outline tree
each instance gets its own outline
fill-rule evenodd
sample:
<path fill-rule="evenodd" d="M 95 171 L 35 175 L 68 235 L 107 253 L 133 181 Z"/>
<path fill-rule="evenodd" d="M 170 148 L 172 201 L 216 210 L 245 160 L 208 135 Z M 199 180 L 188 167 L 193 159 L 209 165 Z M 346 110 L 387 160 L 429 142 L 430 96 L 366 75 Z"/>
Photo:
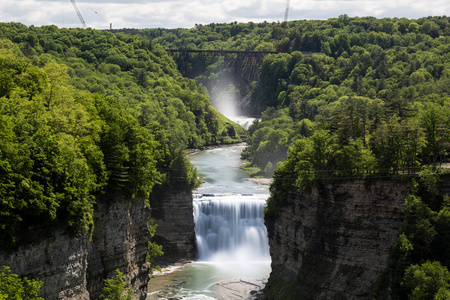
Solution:
<path fill-rule="evenodd" d="M 0 271 L 0 299 L 28 300 L 45 300 L 37 295 L 42 285 L 42 282 L 36 280 L 24 278 L 19 278 L 19 276 L 11 272 L 10 268 L 6 266 L 2 266 Z"/>
<path fill-rule="evenodd" d="M 414 300 L 443 299 L 443 295 L 449 295 L 450 285 L 450 274 L 449 270 L 438 262 L 434 261 L 428 261 L 422 264 L 410 266 L 406 271 L 402 285 L 406 287 L 409 291 L 409 299 Z"/>
<path fill-rule="evenodd" d="M 419 116 L 421 124 L 424 129 L 426 142 L 424 157 L 432 159 L 433 166 L 435 167 L 448 147 L 448 126 L 447 128 L 448 109 L 432 102 L 426 102 L 419 112 Z"/>
<path fill-rule="evenodd" d="M 148 243 L 148 250 L 146 258 L 146 260 L 150 265 L 150 273 L 154 272 L 156 270 L 161 271 L 160 267 L 156 264 L 156 258 L 164 255 L 164 253 L 162 250 L 162 246 L 157 244 L 151 240 L 154 236 L 158 225 L 154 224 L 154 219 L 151 219 L 148 224 L 149 231 L 150 237 L 150 241 Z"/>
<path fill-rule="evenodd" d="M 126 288 L 127 285 L 124 279 L 124 274 L 118 269 L 116 269 L 116 275 L 109 279 L 104 280 L 105 285 L 103 289 L 103 294 L 98 298 L 105 300 L 133 300 L 133 293 L 132 289 Z"/>

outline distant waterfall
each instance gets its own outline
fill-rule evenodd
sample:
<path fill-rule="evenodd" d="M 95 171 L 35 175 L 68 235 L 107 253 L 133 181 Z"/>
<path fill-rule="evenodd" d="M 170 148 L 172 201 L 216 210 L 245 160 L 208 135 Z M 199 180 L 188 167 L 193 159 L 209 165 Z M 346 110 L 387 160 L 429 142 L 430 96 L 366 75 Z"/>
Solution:
<path fill-rule="evenodd" d="M 256 118 L 240 116 L 235 116 L 237 117 L 232 117 L 229 119 L 236 123 L 240 125 L 246 129 L 248 130 L 249 128 L 253 123 L 256 119 Z"/>
<path fill-rule="evenodd" d="M 267 195 L 261 194 L 252 194 L 248 195 L 234 194 L 223 194 L 209 195 L 196 194 L 194 200 L 194 216 L 196 225 L 195 228 L 199 258 L 200 261 L 270 261 L 267 231 L 263 221 L 263 209 Z"/>

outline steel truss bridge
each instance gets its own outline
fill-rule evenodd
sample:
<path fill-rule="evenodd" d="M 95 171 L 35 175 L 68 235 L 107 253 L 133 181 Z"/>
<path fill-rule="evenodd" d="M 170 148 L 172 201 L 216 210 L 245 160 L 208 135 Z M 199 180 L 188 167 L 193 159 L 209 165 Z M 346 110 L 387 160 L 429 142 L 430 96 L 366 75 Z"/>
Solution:
<path fill-rule="evenodd" d="M 251 82 L 259 80 L 259 70 L 265 56 L 269 54 L 275 54 L 280 53 L 275 51 L 244 51 L 222 50 L 203 50 L 181 49 L 167 49 L 165 50 L 173 56 L 177 56 L 177 60 L 181 61 L 186 64 L 186 69 L 191 59 L 192 55 L 197 55 L 201 57 L 216 56 L 220 56 L 224 57 L 224 68 L 237 75 L 241 81 L 246 87 L 248 89 Z"/>
<path fill-rule="evenodd" d="M 224 68 L 237 75 L 241 81 L 249 91 L 249 86 L 253 81 L 257 81 L 259 78 L 259 70 L 265 56 L 269 54 L 279 54 L 279 51 L 245 51 L 223 50 L 204 50 L 182 49 L 166 49 L 166 52 L 177 58 L 176 60 L 184 64 L 185 72 L 189 67 L 190 62 L 193 54 L 205 58 L 209 56 L 220 56 L 224 57 Z M 320 54 L 315 52 L 301 52 L 305 55 Z M 282 53 L 288 53 L 287 51 Z"/>

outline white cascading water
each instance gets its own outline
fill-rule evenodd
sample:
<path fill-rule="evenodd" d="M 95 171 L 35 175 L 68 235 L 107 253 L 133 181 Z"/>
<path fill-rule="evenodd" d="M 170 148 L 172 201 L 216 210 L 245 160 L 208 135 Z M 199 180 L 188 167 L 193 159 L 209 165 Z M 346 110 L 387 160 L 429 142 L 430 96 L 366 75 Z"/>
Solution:
<path fill-rule="evenodd" d="M 256 118 L 240 116 L 236 116 L 234 117 L 230 117 L 230 121 L 231 120 L 240 125 L 246 129 L 248 130 L 249 128 L 253 123 L 256 119 Z"/>
<path fill-rule="evenodd" d="M 198 261 L 221 263 L 270 261 L 267 233 L 263 218 L 263 208 L 269 195 L 268 186 L 263 186 L 245 179 L 246 173 L 238 167 L 242 162 L 239 155 L 245 147 L 244 145 L 234 145 L 228 147 L 212 149 L 195 155 L 191 159 L 204 182 L 194 193 L 194 216 L 198 255 Z"/>
<path fill-rule="evenodd" d="M 270 258 L 267 235 L 267 231 L 263 221 L 263 208 L 267 195 L 261 194 L 254 195 L 228 194 L 205 195 L 197 194 L 194 201 L 194 216 L 196 225 L 195 228 L 198 252 L 200 261 L 228 262 L 247 261 L 268 261 Z"/>
<path fill-rule="evenodd" d="M 246 179 L 247 174 L 238 167 L 242 164 L 240 156 L 246 145 L 233 145 L 202 151 L 189 157 L 203 181 L 202 185 L 194 192 L 194 207 L 195 227 L 199 257 L 197 261 L 186 265 L 158 286 L 149 295 L 147 300 L 166 299 L 207 300 L 214 300 L 218 298 L 215 292 L 211 290 L 221 282 L 236 281 L 251 282 L 249 286 L 256 286 L 262 283 L 264 278 L 268 278 L 271 269 L 269 265 L 271 261 L 266 229 L 263 222 L 263 208 L 269 195 L 268 185 L 261 185 Z M 232 297 L 218 299 L 237 299 Z"/>

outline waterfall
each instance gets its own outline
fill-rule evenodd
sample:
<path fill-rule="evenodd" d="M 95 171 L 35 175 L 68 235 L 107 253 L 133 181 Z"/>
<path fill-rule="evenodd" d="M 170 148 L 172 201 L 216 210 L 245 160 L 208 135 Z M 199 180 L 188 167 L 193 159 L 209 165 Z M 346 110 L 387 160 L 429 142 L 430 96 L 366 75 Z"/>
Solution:
<path fill-rule="evenodd" d="M 263 219 L 263 208 L 268 195 L 264 194 L 196 194 L 194 198 L 194 208 L 195 228 L 199 257 L 199 261 L 210 261 L 229 262 L 244 261 L 248 262 L 253 261 L 269 261 L 270 259 L 267 232 Z"/>
<path fill-rule="evenodd" d="M 231 120 L 236 123 L 240 125 L 246 129 L 248 130 L 249 128 L 253 123 L 256 119 L 256 118 L 241 116 L 233 116 L 235 117 L 230 117 L 230 121 Z"/>

